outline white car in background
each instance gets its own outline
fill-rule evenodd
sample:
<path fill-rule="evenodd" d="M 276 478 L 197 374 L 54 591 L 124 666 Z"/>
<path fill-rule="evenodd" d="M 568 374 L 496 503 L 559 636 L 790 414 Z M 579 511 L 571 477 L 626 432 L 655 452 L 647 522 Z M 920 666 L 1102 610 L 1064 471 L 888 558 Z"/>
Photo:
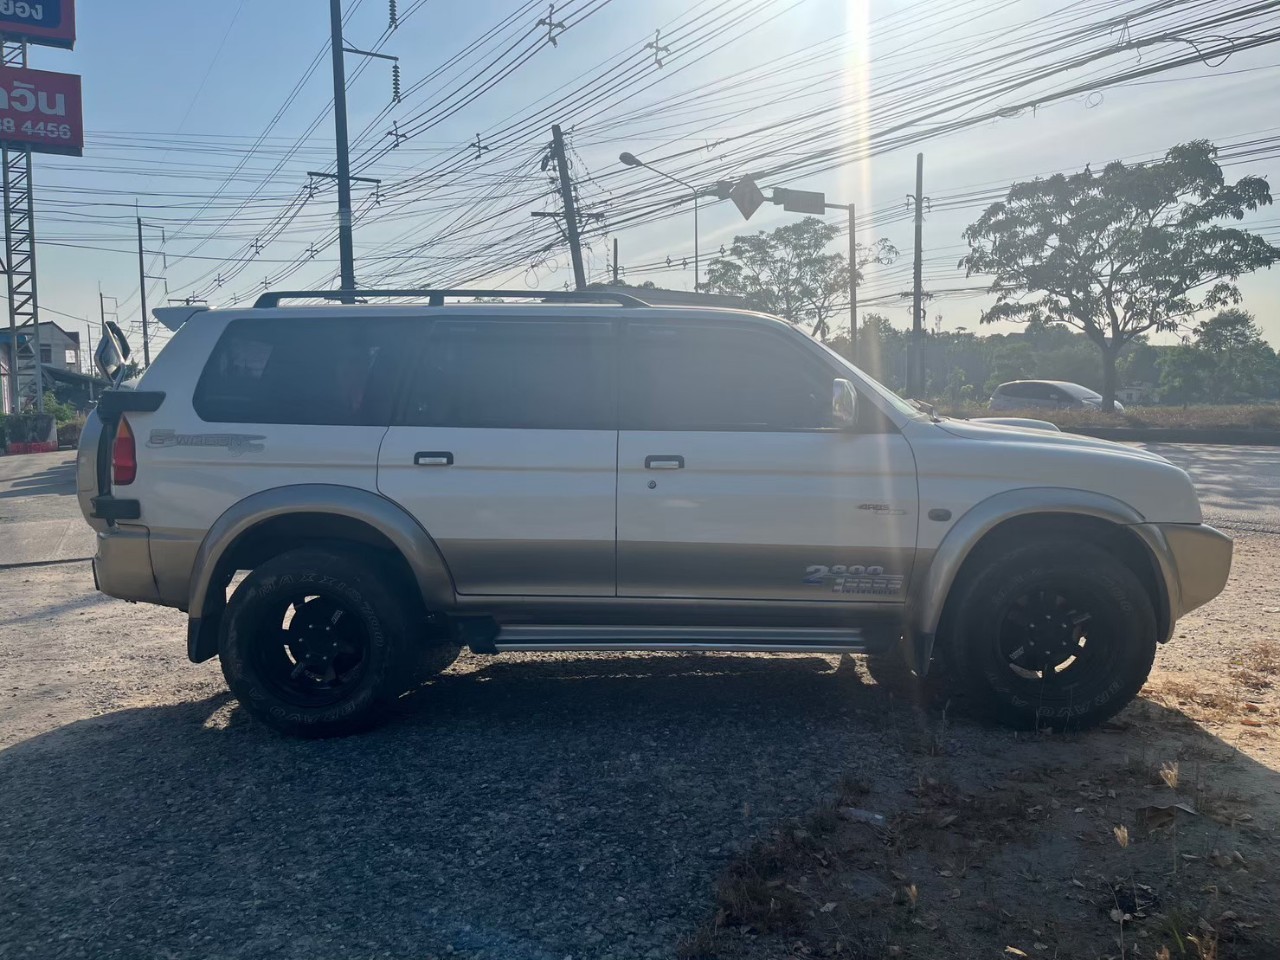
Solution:
<path fill-rule="evenodd" d="M 1079 409 L 1101 410 L 1103 400 L 1102 396 L 1090 388 L 1070 382 L 1043 380 L 1019 380 L 998 385 L 990 400 L 988 409 L 1005 411 L 1043 409 L 1054 410 Z M 1123 405 L 1116 400 L 1115 412 L 1124 413 Z"/>

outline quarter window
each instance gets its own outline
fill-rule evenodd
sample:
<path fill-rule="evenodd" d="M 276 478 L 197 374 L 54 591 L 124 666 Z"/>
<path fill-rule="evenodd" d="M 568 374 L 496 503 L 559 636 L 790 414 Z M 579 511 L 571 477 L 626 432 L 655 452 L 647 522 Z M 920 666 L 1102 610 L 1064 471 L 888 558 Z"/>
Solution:
<path fill-rule="evenodd" d="M 388 425 L 393 393 L 399 374 L 399 364 L 421 321 L 337 318 L 240 319 L 230 322 L 212 353 L 197 384 L 193 400 L 196 413 L 207 422 L 282 423 L 305 425 Z"/>

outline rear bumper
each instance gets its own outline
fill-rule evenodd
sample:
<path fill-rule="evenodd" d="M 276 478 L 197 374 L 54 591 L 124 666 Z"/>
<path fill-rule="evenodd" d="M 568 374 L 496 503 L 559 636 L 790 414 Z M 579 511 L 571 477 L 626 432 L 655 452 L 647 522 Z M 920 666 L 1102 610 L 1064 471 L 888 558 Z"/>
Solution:
<path fill-rule="evenodd" d="M 107 530 L 98 532 L 96 553 L 93 562 L 95 580 L 100 591 L 110 596 L 130 601 L 158 604 L 161 600 L 152 568 L 148 529 L 138 526 L 115 525 Z"/>
<path fill-rule="evenodd" d="M 1156 524 L 1166 544 L 1176 579 L 1176 592 L 1170 591 L 1171 597 L 1179 599 L 1174 609 L 1175 619 L 1207 603 L 1219 595 L 1225 587 L 1230 573 L 1234 543 L 1229 537 L 1212 527 L 1204 524 Z"/>

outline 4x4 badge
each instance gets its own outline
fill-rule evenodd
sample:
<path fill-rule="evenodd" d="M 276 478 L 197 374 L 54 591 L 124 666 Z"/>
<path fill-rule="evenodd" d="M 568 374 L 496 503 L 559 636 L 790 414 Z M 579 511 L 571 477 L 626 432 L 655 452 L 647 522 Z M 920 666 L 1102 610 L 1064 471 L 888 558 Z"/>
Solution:
<path fill-rule="evenodd" d="M 224 447 L 234 456 L 239 456 L 247 452 L 259 452 L 265 449 L 265 445 L 258 442 L 266 439 L 265 435 L 255 435 L 228 433 L 196 434 L 179 434 L 169 429 L 153 429 L 150 433 L 147 443 L 148 448 L 188 447 Z"/>

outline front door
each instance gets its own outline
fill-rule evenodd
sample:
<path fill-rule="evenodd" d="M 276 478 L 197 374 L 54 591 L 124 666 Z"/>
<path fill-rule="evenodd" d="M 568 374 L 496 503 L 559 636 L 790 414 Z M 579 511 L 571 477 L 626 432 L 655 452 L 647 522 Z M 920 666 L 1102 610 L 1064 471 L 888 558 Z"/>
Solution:
<path fill-rule="evenodd" d="M 904 600 L 915 546 L 918 503 L 914 459 L 906 440 L 863 399 L 865 429 L 854 431 L 832 427 L 832 380 L 842 374 L 789 330 L 737 321 L 731 324 L 628 323 L 621 353 L 622 389 L 620 415 L 618 505 L 618 592 L 620 596 L 734 599 L 897 602 Z"/>
<path fill-rule="evenodd" d="M 591 319 L 507 320 L 492 316 L 437 320 L 431 326 L 402 410 L 384 440 L 379 457 L 378 489 L 412 513 L 439 545 L 460 594 L 507 595 L 613 596 L 615 592 L 616 414 L 614 396 L 614 331 L 611 322 Z"/>

